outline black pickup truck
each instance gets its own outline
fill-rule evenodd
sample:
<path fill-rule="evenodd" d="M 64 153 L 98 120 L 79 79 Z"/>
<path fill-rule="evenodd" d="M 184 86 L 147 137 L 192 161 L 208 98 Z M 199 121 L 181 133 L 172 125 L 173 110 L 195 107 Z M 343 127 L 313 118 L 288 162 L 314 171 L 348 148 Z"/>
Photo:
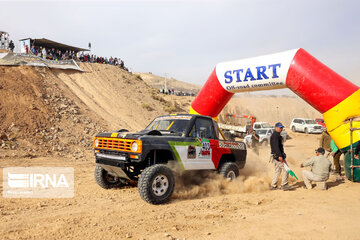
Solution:
<path fill-rule="evenodd" d="M 186 114 L 177 114 L 157 117 L 142 131 L 131 133 L 124 129 L 108 133 L 100 133 L 94 137 L 93 144 L 96 160 L 95 179 L 99 186 L 106 189 L 120 187 L 129 180 L 137 181 L 140 195 L 142 199 L 152 204 L 160 204 L 168 201 L 173 192 L 175 183 L 173 171 L 168 164 L 172 162 L 182 170 L 210 170 L 217 171 L 226 178 L 233 179 L 239 175 L 239 170 L 245 166 L 247 151 L 244 142 L 221 140 L 219 134 L 224 140 L 216 122 L 211 118 L 206 116 Z"/>

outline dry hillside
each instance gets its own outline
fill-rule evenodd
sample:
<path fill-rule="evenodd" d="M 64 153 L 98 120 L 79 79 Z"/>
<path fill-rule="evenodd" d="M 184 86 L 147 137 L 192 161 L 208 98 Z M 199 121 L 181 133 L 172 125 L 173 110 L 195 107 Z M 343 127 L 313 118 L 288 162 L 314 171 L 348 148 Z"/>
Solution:
<path fill-rule="evenodd" d="M 131 130 L 139 130 L 145 127 L 156 115 L 187 111 L 189 102 L 185 102 L 183 106 L 179 103 L 164 99 L 157 90 L 150 87 L 139 77 L 117 67 L 113 66 L 97 64 L 83 64 L 79 65 L 84 71 L 49 69 L 23 66 L 13 67 L 0 67 L 0 131 L 1 135 L 0 146 L 4 149 L 16 149 L 24 151 L 23 154 L 33 156 L 45 154 L 73 155 L 77 157 L 82 156 L 83 149 L 91 150 L 92 137 L 97 133 L 104 130 L 108 131 L 125 128 Z"/>
<path fill-rule="evenodd" d="M 196 93 L 200 90 L 201 86 L 196 84 L 193 84 L 177 80 L 173 78 L 166 78 L 167 88 L 175 89 L 176 91 L 180 91 L 190 93 Z M 163 77 L 149 73 L 135 73 L 135 74 L 140 76 L 149 86 L 159 89 L 163 89 L 165 84 L 165 77 Z"/>

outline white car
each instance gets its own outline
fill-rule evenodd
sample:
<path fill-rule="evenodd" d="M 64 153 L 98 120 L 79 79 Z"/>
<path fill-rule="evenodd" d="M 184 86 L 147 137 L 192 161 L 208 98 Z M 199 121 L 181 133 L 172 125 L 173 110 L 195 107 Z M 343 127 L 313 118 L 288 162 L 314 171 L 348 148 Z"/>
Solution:
<path fill-rule="evenodd" d="M 323 128 L 321 125 L 317 124 L 314 120 L 310 119 L 300 118 L 294 118 L 291 123 L 290 125 L 290 129 L 294 132 L 303 132 L 308 134 L 309 133 L 322 133 L 324 129 Z"/>

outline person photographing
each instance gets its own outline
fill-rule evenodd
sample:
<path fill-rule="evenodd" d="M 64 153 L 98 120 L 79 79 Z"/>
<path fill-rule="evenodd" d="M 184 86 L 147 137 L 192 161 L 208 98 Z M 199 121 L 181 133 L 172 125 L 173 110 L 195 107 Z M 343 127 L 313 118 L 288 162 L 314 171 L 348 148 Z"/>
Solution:
<path fill-rule="evenodd" d="M 256 132 L 255 130 L 252 131 L 251 142 L 251 146 L 254 152 L 258 155 L 259 155 L 258 144 L 259 146 L 259 141 L 260 137 L 259 136 Z"/>
<path fill-rule="evenodd" d="M 274 170 L 274 175 L 270 189 L 270 190 L 274 190 L 278 189 L 277 185 L 281 172 L 282 176 L 281 189 L 285 191 L 291 189 L 291 188 L 288 183 L 288 177 L 289 175 L 287 171 L 285 170 L 284 165 L 286 157 L 286 155 L 284 151 L 283 142 L 282 138 L 281 133 L 284 127 L 281 122 L 279 122 L 275 124 L 275 130 L 272 134 L 270 138 L 271 154 L 275 169 Z"/>

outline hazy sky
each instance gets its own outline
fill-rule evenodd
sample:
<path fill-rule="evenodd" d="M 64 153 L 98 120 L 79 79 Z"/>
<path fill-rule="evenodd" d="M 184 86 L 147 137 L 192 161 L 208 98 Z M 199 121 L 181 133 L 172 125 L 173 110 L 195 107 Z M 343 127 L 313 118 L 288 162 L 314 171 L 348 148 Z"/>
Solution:
<path fill-rule="evenodd" d="M 166 73 L 171 77 L 184 81 L 200 84 L 205 82 L 216 64 L 220 62 L 264 55 L 301 47 L 350 81 L 360 85 L 360 1 L 344 0 L 308 0 L 295 1 L 287 0 L 211 1 L 92 1 L 0 1 L 0 29 L 9 32 L 11 39 L 16 40 L 27 37 L 38 38 L 42 37 L 72 45 L 87 48 L 88 41 L 92 43 L 92 52 L 97 55 L 119 57 L 125 61 L 126 66 L 137 72 L 151 72 L 162 76 Z"/>

